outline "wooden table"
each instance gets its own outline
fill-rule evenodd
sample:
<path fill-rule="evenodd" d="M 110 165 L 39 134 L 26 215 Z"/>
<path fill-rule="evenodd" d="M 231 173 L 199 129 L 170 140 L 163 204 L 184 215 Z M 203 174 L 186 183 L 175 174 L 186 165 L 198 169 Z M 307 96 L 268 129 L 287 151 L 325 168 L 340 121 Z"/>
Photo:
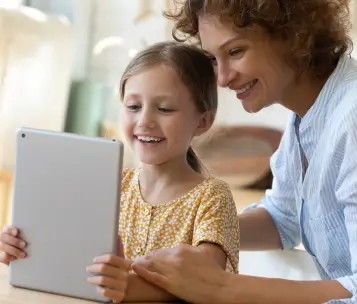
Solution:
<path fill-rule="evenodd" d="M 92 304 L 97 302 L 76 299 L 44 293 L 27 290 L 19 288 L 12 287 L 8 282 L 8 267 L 4 265 L 0 264 L 0 303 L 3 304 Z M 149 303 L 152 304 L 161 304 L 159 303 Z M 146 304 L 144 303 L 135 303 L 138 304 Z"/>

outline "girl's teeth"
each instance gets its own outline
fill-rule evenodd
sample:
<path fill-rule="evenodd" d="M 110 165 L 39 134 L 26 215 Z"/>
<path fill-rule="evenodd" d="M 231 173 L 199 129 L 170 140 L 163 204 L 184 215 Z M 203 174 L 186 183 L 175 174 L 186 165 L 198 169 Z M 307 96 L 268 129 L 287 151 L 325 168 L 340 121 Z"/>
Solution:
<path fill-rule="evenodd" d="M 255 85 L 256 81 L 255 80 L 247 84 L 243 87 L 235 92 L 238 94 L 241 94 L 246 92 L 247 91 L 254 85 Z"/>
<path fill-rule="evenodd" d="M 140 141 L 147 142 L 159 142 L 163 140 L 160 138 L 153 137 L 143 136 L 139 136 L 137 137 Z"/>

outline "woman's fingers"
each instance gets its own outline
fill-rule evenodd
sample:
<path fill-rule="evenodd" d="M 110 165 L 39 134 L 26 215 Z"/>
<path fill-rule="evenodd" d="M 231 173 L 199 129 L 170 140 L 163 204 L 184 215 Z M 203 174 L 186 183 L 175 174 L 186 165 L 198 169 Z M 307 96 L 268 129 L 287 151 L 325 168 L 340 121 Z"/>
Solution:
<path fill-rule="evenodd" d="M 202 253 L 200 249 L 195 246 L 187 245 L 180 245 L 173 248 L 158 250 L 143 258 L 135 259 L 132 268 L 138 275 L 147 281 L 190 303 L 206 303 L 211 300 L 212 303 L 216 303 L 217 291 L 219 291 L 225 278 L 226 272 L 216 264 L 212 262 L 212 258 Z"/>
<path fill-rule="evenodd" d="M 152 271 L 148 270 L 153 268 L 153 267 L 147 264 L 143 263 L 138 265 L 134 264 L 133 266 L 133 270 L 134 270 L 136 274 L 143 278 L 145 280 L 149 282 L 166 290 L 170 289 L 169 288 L 169 284 L 170 282 L 168 278 L 161 274 L 157 272 L 155 272 L 155 267 Z"/>

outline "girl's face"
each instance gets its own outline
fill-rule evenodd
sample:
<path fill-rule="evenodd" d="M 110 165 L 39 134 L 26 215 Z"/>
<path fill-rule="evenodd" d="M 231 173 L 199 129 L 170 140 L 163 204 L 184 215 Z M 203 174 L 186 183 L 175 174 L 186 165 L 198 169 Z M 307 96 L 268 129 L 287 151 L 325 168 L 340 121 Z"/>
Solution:
<path fill-rule="evenodd" d="M 249 112 L 258 112 L 263 108 L 271 105 L 275 103 L 283 103 L 286 98 L 294 83 L 295 77 L 294 71 L 287 63 L 285 59 L 286 49 L 285 45 L 276 41 L 272 41 L 261 29 L 255 28 L 234 30 L 220 22 L 217 17 L 209 15 L 204 15 L 199 18 L 199 34 L 203 49 L 212 60 L 215 66 L 217 77 L 218 85 L 222 87 L 226 87 L 236 92 L 236 96 L 242 103 L 245 110 Z"/>
<path fill-rule="evenodd" d="M 142 163 L 153 165 L 160 165 L 168 162 L 174 160 L 186 161 L 186 154 L 189 147 L 194 136 L 198 136 L 208 130 L 212 124 L 211 120 L 207 118 L 207 114 L 203 114 L 198 112 L 190 93 L 173 69 L 164 65 L 158 65 L 129 78 L 125 85 L 125 92 L 123 102 L 124 108 L 122 118 L 123 131 L 128 142 Z"/>

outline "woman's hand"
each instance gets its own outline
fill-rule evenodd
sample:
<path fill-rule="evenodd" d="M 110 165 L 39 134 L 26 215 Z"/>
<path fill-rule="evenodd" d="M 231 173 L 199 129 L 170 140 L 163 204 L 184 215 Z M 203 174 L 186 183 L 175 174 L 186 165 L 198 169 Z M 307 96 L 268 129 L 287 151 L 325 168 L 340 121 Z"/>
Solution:
<path fill-rule="evenodd" d="M 154 252 L 145 257 L 141 258 L 135 259 L 132 265 L 133 270 L 141 277 L 149 282 L 190 303 L 226 303 L 224 299 L 221 299 L 223 290 L 228 279 L 229 281 L 229 274 L 222 269 L 219 264 L 212 262 L 212 257 L 202 254 L 202 248 L 187 245 L 180 245 L 170 249 L 165 249 Z"/>
<path fill-rule="evenodd" d="M 26 243 L 20 237 L 20 232 L 17 228 L 10 226 L 5 226 L 0 236 L 0 251 L 3 251 L 0 254 L 0 263 L 7 264 L 7 265 L 11 262 L 17 259 L 22 259 L 26 257 L 26 251 L 25 253 Z"/>
<path fill-rule="evenodd" d="M 98 292 L 105 297 L 117 303 L 121 303 L 124 298 L 128 284 L 129 272 L 131 268 L 131 261 L 125 259 L 125 258 L 114 255 L 108 255 L 110 254 L 98 257 L 94 259 L 94 264 L 86 268 L 88 272 L 95 275 L 88 278 L 87 281 L 93 284 L 98 285 Z"/>

